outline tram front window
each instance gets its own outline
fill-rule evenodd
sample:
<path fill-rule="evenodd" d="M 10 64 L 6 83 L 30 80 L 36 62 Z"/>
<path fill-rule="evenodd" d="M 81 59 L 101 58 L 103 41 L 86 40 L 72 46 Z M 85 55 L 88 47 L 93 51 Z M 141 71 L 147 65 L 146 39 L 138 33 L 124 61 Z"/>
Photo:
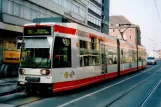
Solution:
<path fill-rule="evenodd" d="M 30 67 L 35 68 L 49 68 L 50 66 L 50 61 L 49 56 L 50 56 L 49 52 L 49 48 L 28 48 L 24 49 L 23 47 L 22 51 L 21 60 L 20 66 L 22 67 L 26 67 L 26 68 Z"/>

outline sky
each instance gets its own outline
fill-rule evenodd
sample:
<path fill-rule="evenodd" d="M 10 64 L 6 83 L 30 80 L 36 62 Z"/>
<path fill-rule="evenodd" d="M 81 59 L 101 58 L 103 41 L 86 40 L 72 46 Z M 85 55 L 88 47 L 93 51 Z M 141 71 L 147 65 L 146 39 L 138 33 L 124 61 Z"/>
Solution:
<path fill-rule="evenodd" d="M 152 50 L 156 50 L 161 49 L 161 13 L 161 0 L 114 0 L 110 0 L 110 16 L 117 15 L 122 15 L 124 16 L 132 23 L 140 26 L 141 34 L 141 42 L 143 46 L 145 46 L 148 53 L 152 51 Z M 158 12 L 160 16 L 160 19 L 159 19 L 155 5 L 154 1 L 156 2 L 156 7 L 157 5 Z"/>

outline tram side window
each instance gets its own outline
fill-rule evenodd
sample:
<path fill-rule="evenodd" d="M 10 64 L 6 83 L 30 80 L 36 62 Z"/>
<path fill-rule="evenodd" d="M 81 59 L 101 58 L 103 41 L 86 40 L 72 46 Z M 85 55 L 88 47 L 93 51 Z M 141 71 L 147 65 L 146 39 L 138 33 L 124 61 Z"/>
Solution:
<path fill-rule="evenodd" d="M 139 52 L 138 50 L 138 60 L 143 60 L 144 58 L 144 53 L 141 49 Z"/>
<path fill-rule="evenodd" d="M 130 55 L 130 51 L 129 53 L 128 49 L 122 48 L 120 50 L 120 63 L 126 63 L 130 62 L 130 57 L 129 59 Z"/>
<path fill-rule="evenodd" d="M 108 63 L 109 65 L 116 64 L 117 64 L 117 52 L 115 47 L 110 47 L 109 45 L 108 52 Z"/>
<path fill-rule="evenodd" d="M 97 48 L 94 49 L 94 45 L 92 49 L 92 43 L 88 41 L 84 41 L 80 40 L 79 44 L 80 48 L 80 67 L 87 66 L 96 66 L 100 64 L 100 53 L 99 48 L 95 49 Z M 97 45 L 96 42 L 95 45 Z"/>
<path fill-rule="evenodd" d="M 71 67 L 71 39 L 62 37 L 55 37 L 55 40 L 53 54 L 53 68 L 70 67 Z"/>
<path fill-rule="evenodd" d="M 137 61 L 137 55 L 135 50 L 130 50 L 131 54 L 131 59 L 132 57 L 131 61 L 133 62 Z"/>
<path fill-rule="evenodd" d="M 146 53 L 142 50 L 140 50 L 138 56 L 139 60 L 145 60 L 146 58 Z"/>
<path fill-rule="evenodd" d="M 142 54 L 142 60 L 144 60 L 145 62 L 146 58 L 146 53 L 143 49 Z"/>

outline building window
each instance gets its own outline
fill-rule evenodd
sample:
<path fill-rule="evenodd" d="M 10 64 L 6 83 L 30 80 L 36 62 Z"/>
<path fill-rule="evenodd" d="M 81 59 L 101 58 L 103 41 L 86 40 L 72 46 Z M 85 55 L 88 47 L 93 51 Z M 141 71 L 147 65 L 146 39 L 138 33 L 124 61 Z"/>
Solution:
<path fill-rule="evenodd" d="M 121 39 L 121 35 L 118 35 L 118 39 Z"/>
<path fill-rule="evenodd" d="M 126 35 L 123 35 L 124 39 L 125 41 L 126 39 Z"/>
<path fill-rule="evenodd" d="M 132 35 L 129 35 L 129 38 L 132 39 Z"/>
<path fill-rule="evenodd" d="M 101 9 L 99 8 L 95 5 L 90 2 L 88 2 L 88 8 L 95 12 L 96 13 L 101 16 Z"/>
<path fill-rule="evenodd" d="M 13 14 L 16 16 L 20 16 L 20 5 L 16 3 L 14 3 L 13 9 L 14 7 L 13 11 L 14 10 Z"/>
<path fill-rule="evenodd" d="M 78 8 L 79 10 L 78 6 L 74 5 L 73 12 L 77 13 L 78 15 Z"/>
<path fill-rule="evenodd" d="M 102 4 L 101 1 L 103 0 L 95 0 L 97 3 Z"/>
<path fill-rule="evenodd" d="M 97 18 L 96 18 L 93 16 L 88 14 L 88 21 L 89 21 L 99 26 L 101 26 L 101 21 Z"/>
<path fill-rule="evenodd" d="M 32 17 L 30 16 L 32 16 L 31 11 L 31 9 L 27 7 L 24 7 L 24 18 L 30 20 L 31 20 Z"/>
<path fill-rule="evenodd" d="M 32 19 L 37 18 L 39 17 L 39 13 L 37 11 L 33 10 L 32 11 Z"/>
<path fill-rule="evenodd" d="M 119 25 L 120 24 L 116 24 L 117 28 Z"/>

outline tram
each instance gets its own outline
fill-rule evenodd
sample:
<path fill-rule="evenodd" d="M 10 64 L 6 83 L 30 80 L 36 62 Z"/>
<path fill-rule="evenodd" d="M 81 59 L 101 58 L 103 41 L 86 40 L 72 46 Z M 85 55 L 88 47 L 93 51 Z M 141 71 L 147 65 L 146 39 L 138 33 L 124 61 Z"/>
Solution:
<path fill-rule="evenodd" d="M 145 47 L 136 45 L 122 40 L 117 39 L 113 37 L 96 31 L 87 27 L 74 23 L 61 23 L 48 22 L 44 23 L 32 23 L 24 25 L 24 34 L 22 42 L 21 51 L 20 67 L 18 71 L 19 72 L 18 85 L 26 87 L 26 91 L 33 90 L 39 90 L 46 89 L 52 92 L 59 92 L 73 89 L 81 87 L 101 81 L 116 77 L 140 70 L 141 69 L 146 68 L 146 51 Z"/>

